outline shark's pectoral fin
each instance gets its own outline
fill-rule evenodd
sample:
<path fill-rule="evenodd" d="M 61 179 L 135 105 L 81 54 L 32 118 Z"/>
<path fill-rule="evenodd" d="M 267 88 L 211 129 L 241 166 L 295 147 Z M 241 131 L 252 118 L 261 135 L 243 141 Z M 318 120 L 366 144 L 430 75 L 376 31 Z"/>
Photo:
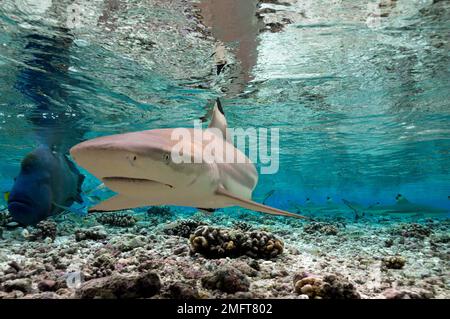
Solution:
<path fill-rule="evenodd" d="M 223 188 L 221 186 L 216 192 L 217 195 L 223 196 L 227 198 L 230 202 L 232 204 L 252 210 L 261 212 L 269 214 L 292 217 L 308 219 L 307 217 L 300 215 L 281 210 L 252 201 L 232 194 Z"/>
<path fill-rule="evenodd" d="M 89 213 L 101 211 L 114 211 L 139 207 L 151 205 L 148 203 L 143 203 L 142 199 L 130 198 L 120 194 L 118 194 L 90 208 L 89 209 Z"/>

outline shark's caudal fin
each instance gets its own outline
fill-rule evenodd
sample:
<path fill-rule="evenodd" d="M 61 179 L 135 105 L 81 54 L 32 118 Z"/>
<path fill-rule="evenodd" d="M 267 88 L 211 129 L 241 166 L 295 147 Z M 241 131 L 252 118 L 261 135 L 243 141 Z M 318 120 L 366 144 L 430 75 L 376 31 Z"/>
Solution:
<path fill-rule="evenodd" d="M 240 206 L 248 209 L 265 213 L 275 215 L 291 217 L 299 218 L 308 219 L 307 217 L 300 215 L 281 210 L 272 207 L 257 203 L 253 201 L 247 199 L 241 198 L 235 195 L 234 195 L 222 188 L 219 188 L 216 192 L 217 194 L 228 198 L 233 203 L 237 206 Z"/>

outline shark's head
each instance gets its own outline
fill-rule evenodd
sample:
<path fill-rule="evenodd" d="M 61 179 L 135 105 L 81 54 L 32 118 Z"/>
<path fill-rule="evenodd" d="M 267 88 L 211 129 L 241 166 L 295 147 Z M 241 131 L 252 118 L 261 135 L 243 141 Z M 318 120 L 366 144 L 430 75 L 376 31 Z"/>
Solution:
<path fill-rule="evenodd" d="M 185 163 L 178 163 L 172 159 L 172 150 L 176 143 L 171 137 L 171 129 L 156 130 L 128 133 L 101 137 L 86 141 L 75 146 L 70 150 L 70 154 L 76 162 L 98 178 L 105 182 L 109 179 L 138 180 L 144 180 L 164 185 L 170 188 L 187 187 L 198 176 L 200 169 L 197 164 Z"/>

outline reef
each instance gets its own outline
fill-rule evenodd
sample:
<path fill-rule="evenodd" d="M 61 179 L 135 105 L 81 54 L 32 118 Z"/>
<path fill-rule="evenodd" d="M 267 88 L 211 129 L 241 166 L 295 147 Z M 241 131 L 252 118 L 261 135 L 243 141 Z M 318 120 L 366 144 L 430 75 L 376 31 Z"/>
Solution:
<path fill-rule="evenodd" d="M 0 298 L 166 298 L 189 299 L 220 298 L 303 298 L 320 299 L 369 298 L 405 299 L 418 298 L 449 298 L 449 293 L 445 268 L 448 262 L 448 222 L 433 220 L 416 222 L 433 230 L 430 236 L 424 238 L 393 236 L 390 231 L 399 225 L 396 219 L 388 220 L 382 224 L 369 223 L 363 219 L 355 223 L 352 216 L 345 220 L 347 227 L 340 227 L 337 219 L 319 221 L 339 228 L 338 237 L 318 231 L 309 234 L 301 230 L 311 222 L 301 222 L 280 218 L 258 219 L 256 214 L 241 214 L 238 209 L 235 214 L 196 215 L 180 214 L 175 211 L 170 215 L 176 218 L 185 217 L 173 223 L 161 224 L 165 217 L 159 214 L 159 224 L 146 219 L 146 211 L 135 212 L 139 222 L 134 226 L 126 229 L 109 225 L 98 225 L 96 214 L 75 220 L 69 215 L 58 219 L 56 237 L 49 242 L 53 219 L 45 220 L 39 240 L 29 240 L 38 227 L 4 228 L 4 239 L 0 241 Z M 24 230 L 29 230 L 30 238 L 23 237 Z M 173 225 L 172 232 L 164 231 L 168 225 Z"/>
<path fill-rule="evenodd" d="M 137 221 L 137 219 L 133 216 L 129 214 L 117 213 L 105 213 L 96 218 L 97 222 L 98 222 L 104 225 L 108 225 L 118 227 L 131 227 L 135 225 Z"/>
<path fill-rule="evenodd" d="M 423 225 L 416 223 L 411 223 L 407 224 L 403 224 L 398 226 L 396 226 L 391 230 L 391 234 L 406 237 L 424 238 L 429 236 L 433 233 L 432 229 L 429 226 Z"/>
<path fill-rule="evenodd" d="M 186 238 L 189 238 L 192 233 L 200 226 L 205 224 L 206 223 L 200 221 L 189 219 L 185 220 L 180 220 L 170 223 L 169 224 L 165 226 L 164 230 L 163 230 L 165 234 L 170 235 L 178 236 Z"/>
<path fill-rule="evenodd" d="M 210 258 L 236 257 L 245 255 L 254 258 L 262 258 L 267 259 L 276 257 L 283 252 L 284 243 L 272 234 L 264 231 L 254 231 L 246 232 L 234 229 L 230 229 L 205 226 L 199 226 L 189 238 L 191 253 L 199 253 Z"/>

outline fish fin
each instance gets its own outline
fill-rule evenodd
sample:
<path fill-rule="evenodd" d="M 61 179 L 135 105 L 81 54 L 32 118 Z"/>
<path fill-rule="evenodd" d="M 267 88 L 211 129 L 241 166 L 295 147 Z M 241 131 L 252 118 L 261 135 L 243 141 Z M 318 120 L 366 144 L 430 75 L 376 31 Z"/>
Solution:
<path fill-rule="evenodd" d="M 357 213 L 361 210 L 360 209 L 359 207 L 355 207 L 358 206 L 353 203 L 345 199 L 342 199 L 343 203 L 356 213 Z"/>
<path fill-rule="evenodd" d="M 82 199 L 81 195 L 80 195 L 82 191 L 82 185 L 86 176 L 82 175 L 76 166 L 70 159 L 66 154 L 65 157 L 65 158 L 68 165 L 72 172 L 76 174 L 78 179 L 77 184 L 77 196 L 75 196 L 75 201 L 82 203 L 83 200 Z"/>
<path fill-rule="evenodd" d="M 10 192 L 5 192 L 4 194 L 4 198 L 5 202 L 8 202 L 9 200 Z"/>
<path fill-rule="evenodd" d="M 231 193 L 224 189 L 225 188 L 220 187 L 216 192 L 217 195 L 223 196 L 228 198 L 231 202 L 237 206 L 240 206 L 252 210 L 269 214 L 283 216 L 291 217 L 308 219 L 307 217 L 297 214 L 292 213 L 261 204 L 248 199 L 242 198 Z"/>
<path fill-rule="evenodd" d="M 402 195 L 398 194 L 396 197 L 396 204 L 399 205 L 410 204 L 409 200 L 407 199 Z"/>
<path fill-rule="evenodd" d="M 210 124 L 209 124 L 208 128 L 212 128 L 220 130 L 222 137 L 228 141 L 230 141 L 229 133 L 228 135 L 227 132 L 227 123 L 223 109 L 220 101 L 217 97 L 214 107 Z"/>
<path fill-rule="evenodd" d="M 138 199 L 130 198 L 120 194 L 119 194 L 103 201 L 92 207 L 87 211 L 90 213 L 100 211 L 114 211 L 139 207 L 152 205 L 149 203 L 143 203 L 142 199 Z"/>

